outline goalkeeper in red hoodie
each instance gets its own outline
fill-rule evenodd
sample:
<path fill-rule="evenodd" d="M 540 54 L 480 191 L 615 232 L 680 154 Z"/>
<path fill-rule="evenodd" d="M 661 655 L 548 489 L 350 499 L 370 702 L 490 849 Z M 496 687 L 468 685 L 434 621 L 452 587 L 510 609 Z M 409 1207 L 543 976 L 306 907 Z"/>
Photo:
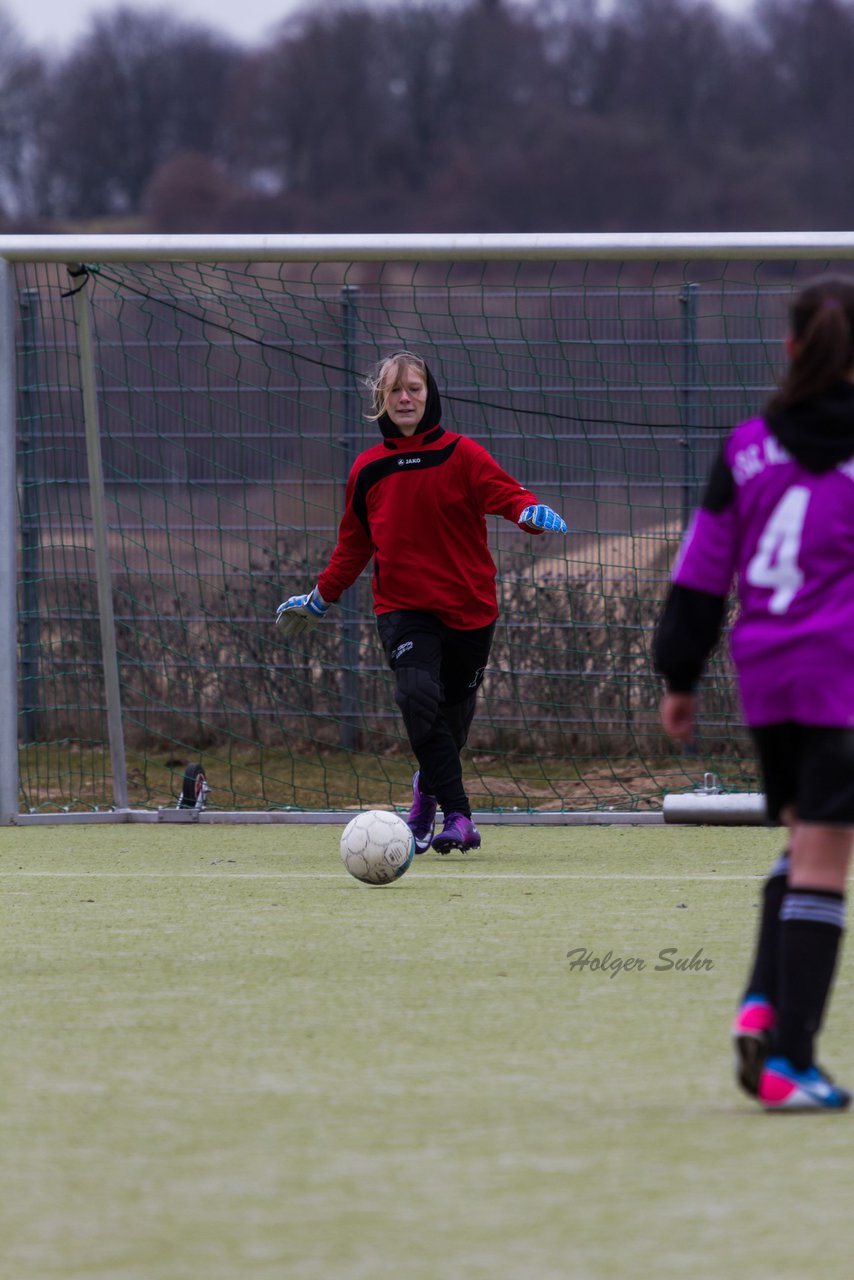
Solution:
<path fill-rule="evenodd" d="M 277 611 L 277 623 L 287 636 L 294 637 L 317 624 L 373 558 L 372 584 L 379 636 L 396 683 L 396 699 L 419 767 L 413 779 L 413 803 L 407 820 L 421 854 L 431 845 L 441 853 L 478 848 L 481 842 L 463 782 L 460 753 L 468 737 L 479 689 L 487 665 L 498 612 L 495 584 L 496 568 L 487 544 L 486 515 L 500 515 L 532 534 L 567 531 L 563 519 L 505 472 L 479 443 L 441 427 L 441 402 L 436 382 L 422 358 L 402 351 L 383 360 L 372 386 L 374 414 L 384 439 L 358 456 L 350 472 L 337 544 L 313 591 L 286 600 Z M 434 836 L 438 807 L 444 814 L 443 830 Z"/>

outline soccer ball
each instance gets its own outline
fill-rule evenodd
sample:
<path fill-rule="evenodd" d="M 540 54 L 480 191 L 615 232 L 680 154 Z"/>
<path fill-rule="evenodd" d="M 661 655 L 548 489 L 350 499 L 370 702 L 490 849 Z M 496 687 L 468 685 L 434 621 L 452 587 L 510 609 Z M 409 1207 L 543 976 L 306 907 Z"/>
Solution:
<path fill-rule="evenodd" d="M 402 818 L 389 811 L 372 811 L 361 812 L 349 822 L 342 833 L 340 844 L 340 856 L 347 870 L 357 879 L 371 885 L 382 885 L 390 883 L 402 876 L 412 863 L 415 847 L 414 837 Z"/>

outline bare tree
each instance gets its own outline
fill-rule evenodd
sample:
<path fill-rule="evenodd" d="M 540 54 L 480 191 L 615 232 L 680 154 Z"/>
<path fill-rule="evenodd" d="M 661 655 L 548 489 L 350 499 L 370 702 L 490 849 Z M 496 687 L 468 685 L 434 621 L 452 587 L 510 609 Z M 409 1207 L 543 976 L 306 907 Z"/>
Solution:
<path fill-rule="evenodd" d="M 727 15 L 711 0 L 346 0 L 323 0 L 289 18 L 265 47 L 248 52 L 207 28 L 128 8 L 101 14 L 66 58 L 44 66 L 0 20 L 0 206 L 72 219 L 146 211 L 153 226 L 190 230 L 585 229 L 848 225 L 854 180 L 845 164 L 851 109 L 850 68 L 854 62 L 854 0 L 758 0 L 740 16 Z"/>
<path fill-rule="evenodd" d="M 309 193 L 319 201 L 332 196 L 343 205 L 350 203 L 354 181 L 370 179 L 368 159 L 382 115 L 382 100 L 377 95 L 376 44 L 377 16 L 366 8 L 313 10 L 288 26 L 271 48 L 241 71 L 239 94 L 241 116 L 233 133 L 231 159 L 239 163 L 244 176 L 265 169 L 275 171 L 281 189 L 292 193 Z"/>
<path fill-rule="evenodd" d="M 179 150 L 215 153 L 222 99 L 240 53 L 232 43 L 202 28 L 179 22 L 166 11 L 151 13 L 124 8 L 96 16 L 90 34 L 81 40 L 55 72 L 48 99 L 50 123 L 45 143 L 43 165 L 48 210 L 78 217 L 139 210 L 147 184 L 156 169 Z"/>
<path fill-rule="evenodd" d="M 848 0 L 763 0 L 758 9 L 767 79 L 764 142 L 786 146 L 799 161 L 790 179 L 812 210 L 808 221 L 815 227 L 837 227 L 850 225 L 854 175 L 845 159 L 850 143 L 852 114 L 854 110 L 851 69 L 854 64 L 854 5 Z"/>
<path fill-rule="evenodd" d="M 25 43 L 9 17 L 0 9 L 0 207 L 16 219 L 32 214 L 37 201 L 34 170 L 37 162 L 39 138 L 39 100 L 44 88 L 45 69 L 41 57 Z"/>
<path fill-rule="evenodd" d="M 675 139 L 701 136 L 706 129 L 714 126 L 718 135 L 726 124 L 731 62 L 736 35 L 715 4 L 699 0 L 619 0 L 605 22 L 598 64 L 598 74 L 590 106 L 611 116 L 627 115 L 658 122 Z"/>
<path fill-rule="evenodd" d="M 144 204 L 154 231 L 169 233 L 214 231 L 219 228 L 223 208 L 232 197 L 233 191 L 220 166 L 207 155 L 191 151 L 177 151 L 154 174 L 146 190 Z"/>
<path fill-rule="evenodd" d="M 551 70 L 542 53 L 540 33 L 529 15 L 479 3 L 467 5 L 399 5 L 380 11 L 367 4 L 306 12 L 283 30 L 274 48 L 243 68 L 237 79 L 240 122 L 229 138 L 243 168 L 243 181 L 266 166 L 275 169 L 281 191 L 295 198 L 316 229 L 437 225 L 444 216 L 424 201 L 443 173 L 466 155 L 465 169 L 474 183 L 493 146 L 504 145 L 522 123 L 524 134 L 538 128 L 547 105 L 542 90 Z"/>

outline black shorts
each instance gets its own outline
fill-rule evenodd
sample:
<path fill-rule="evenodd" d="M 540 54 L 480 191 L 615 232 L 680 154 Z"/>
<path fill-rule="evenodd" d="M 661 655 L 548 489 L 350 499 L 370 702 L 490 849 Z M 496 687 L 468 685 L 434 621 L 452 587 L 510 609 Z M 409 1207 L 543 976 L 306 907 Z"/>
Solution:
<path fill-rule="evenodd" d="M 757 750 L 766 795 L 768 819 L 772 822 L 781 822 L 781 810 L 791 805 L 798 820 L 823 825 L 854 826 L 854 729 L 803 725 L 792 721 L 777 724 L 751 727 L 751 733 Z"/>
<path fill-rule="evenodd" d="M 460 703 L 471 697 L 480 687 L 488 661 L 496 623 L 473 630 L 459 630 L 450 628 L 433 615 L 411 611 L 396 611 L 378 615 L 377 622 L 380 639 L 392 671 L 403 665 L 422 667 L 430 671 L 440 686 L 442 702 L 449 705 Z"/>

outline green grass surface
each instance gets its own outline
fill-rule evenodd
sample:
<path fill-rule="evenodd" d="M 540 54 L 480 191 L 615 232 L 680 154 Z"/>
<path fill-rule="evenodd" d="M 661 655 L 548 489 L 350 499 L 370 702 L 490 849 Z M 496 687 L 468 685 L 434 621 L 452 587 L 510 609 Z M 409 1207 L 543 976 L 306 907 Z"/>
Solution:
<path fill-rule="evenodd" d="M 780 845 L 779 834 L 762 830 L 656 828 L 486 828 L 479 853 L 421 858 L 395 886 L 373 890 L 350 879 L 338 860 L 336 827 L 126 826 L 0 830 L 0 889 L 3 901 L 0 1067 L 0 1275 L 15 1280 L 316 1280 L 502 1280 L 769 1277 L 849 1277 L 854 1130 L 850 1116 L 765 1116 L 731 1084 L 727 1028 L 747 964 L 762 876 Z M 854 1076 L 850 965 L 843 963 L 822 1057 L 848 1083 Z M 566 953 L 577 947 L 645 961 L 636 972 L 571 971 Z M 666 947 L 685 962 L 700 953 L 712 968 L 656 970 Z"/>

